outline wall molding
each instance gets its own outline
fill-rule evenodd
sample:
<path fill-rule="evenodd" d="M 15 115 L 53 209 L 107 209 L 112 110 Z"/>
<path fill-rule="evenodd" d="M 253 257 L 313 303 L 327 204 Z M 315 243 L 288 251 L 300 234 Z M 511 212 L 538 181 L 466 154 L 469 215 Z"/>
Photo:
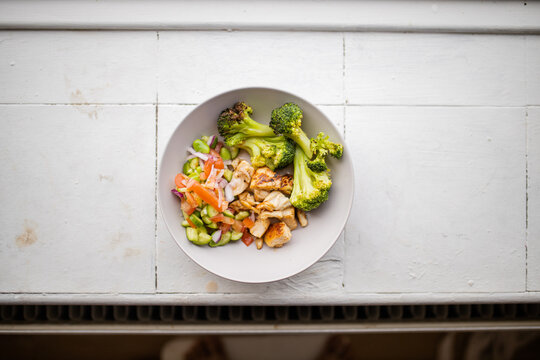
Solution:
<path fill-rule="evenodd" d="M 0 2 L 0 29 L 29 30 L 47 29 L 52 30 L 206 30 L 291 31 L 352 31 L 483 33 L 540 34 L 540 2 L 506 1 L 496 2 L 478 1 L 385 1 L 273 0 L 232 0 L 222 1 L 210 0 L 192 1 L 144 0 L 134 1 L 112 0 L 50 0 L 45 1 L 27 0 Z"/>

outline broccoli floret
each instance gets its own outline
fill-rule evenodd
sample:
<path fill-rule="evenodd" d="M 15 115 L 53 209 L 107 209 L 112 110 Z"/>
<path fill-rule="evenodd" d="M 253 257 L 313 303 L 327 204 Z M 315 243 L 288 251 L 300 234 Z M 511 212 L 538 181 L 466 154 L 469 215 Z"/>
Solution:
<path fill-rule="evenodd" d="M 312 152 L 310 148 L 310 141 L 308 137 L 301 128 L 303 113 L 301 108 L 297 105 L 293 103 L 287 103 L 282 106 L 273 110 L 271 116 L 270 126 L 277 135 L 283 135 L 295 141 L 304 151 L 310 160 L 312 157 Z"/>
<path fill-rule="evenodd" d="M 318 172 L 324 171 L 328 169 L 326 162 L 326 156 L 329 154 L 338 159 L 342 157 L 343 153 L 343 145 L 341 144 L 332 142 L 328 140 L 329 137 L 324 134 L 325 133 L 320 132 L 317 137 L 311 139 L 311 149 L 314 156 L 313 160 L 307 160 L 307 166 L 312 170 Z"/>
<path fill-rule="evenodd" d="M 295 147 L 292 141 L 282 136 L 273 136 L 271 137 L 249 137 L 245 140 L 237 144 L 237 147 L 244 149 L 250 154 L 252 165 L 256 167 L 267 166 L 272 170 L 278 170 L 292 163 L 295 153 Z"/>
<path fill-rule="evenodd" d="M 238 102 L 231 108 L 226 109 L 220 114 L 217 122 L 219 134 L 224 137 L 228 146 L 234 146 L 248 137 L 259 136 L 273 136 L 274 132 L 269 126 L 261 124 L 250 117 L 252 113 L 252 108 L 243 102 Z"/>
<path fill-rule="evenodd" d="M 315 156 L 318 157 L 318 153 L 324 152 L 325 157 L 327 153 L 338 159 L 342 158 L 343 152 L 343 145 L 341 144 L 332 142 L 328 140 L 330 136 L 325 136 L 324 132 L 320 132 L 316 138 L 312 138 L 310 142 L 311 142 L 311 149 Z"/>
<path fill-rule="evenodd" d="M 317 172 L 312 171 L 307 165 L 308 158 L 300 146 L 296 147 L 294 162 L 294 176 L 293 187 L 290 199 L 293 206 L 305 211 L 309 211 L 316 208 L 328 199 L 328 195 L 332 184 L 329 173 L 329 171 Z"/>

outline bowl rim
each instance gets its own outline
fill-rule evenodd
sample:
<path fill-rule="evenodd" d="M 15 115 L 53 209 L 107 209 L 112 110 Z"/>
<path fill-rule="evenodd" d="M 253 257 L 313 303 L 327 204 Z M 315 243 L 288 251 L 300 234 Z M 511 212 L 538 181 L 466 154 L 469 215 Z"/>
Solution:
<path fill-rule="evenodd" d="M 334 245 L 344 230 L 350 216 L 354 199 L 355 189 L 355 176 L 354 165 L 351 158 L 347 156 L 350 165 L 352 182 L 351 195 L 348 200 L 347 205 L 347 211 L 340 225 L 341 230 L 335 237 L 326 247 L 316 259 L 292 273 L 287 275 L 281 275 L 275 278 L 268 280 L 264 279 L 259 281 L 255 280 L 243 280 L 224 276 L 209 269 L 202 265 L 193 257 L 184 250 L 174 235 L 172 230 L 165 217 L 161 192 L 160 180 L 162 171 L 163 159 L 172 140 L 173 135 L 187 118 L 200 107 L 212 101 L 216 98 L 232 93 L 240 91 L 261 90 L 275 91 L 283 93 L 299 99 L 312 106 L 321 114 L 334 129 L 338 135 L 340 141 L 343 145 L 345 153 L 349 154 L 349 148 L 347 144 L 343 133 L 316 105 L 302 97 L 293 93 L 278 88 L 261 86 L 248 86 L 227 90 L 210 97 L 196 105 L 192 110 L 187 113 L 177 125 L 169 137 L 161 155 L 157 171 L 156 184 L 157 198 L 162 218 L 169 233 L 177 245 L 185 255 L 200 267 L 209 272 L 219 277 L 224 279 L 246 284 L 259 284 L 276 282 L 293 276 L 301 273 L 309 268 L 319 261 Z"/>

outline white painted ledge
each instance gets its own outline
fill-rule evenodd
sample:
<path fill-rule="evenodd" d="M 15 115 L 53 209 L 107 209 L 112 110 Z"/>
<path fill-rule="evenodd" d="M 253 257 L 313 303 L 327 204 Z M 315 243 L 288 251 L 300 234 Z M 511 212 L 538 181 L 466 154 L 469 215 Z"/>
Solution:
<path fill-rule="evenodd" d="M 8 0 L 0 2 L 0 29 L 142 29 L 211 30 L 275 30 L 350 31 L 383 31 L 485 33 L 540 33 L 540 3 L 516 1 L 488 2 L 480 1 L 362 1 L 259 0 L 251 1 L 240 0 L 218 1 L 214 0 L 188 1 L 147 0 L 135 1 L 112 0 L 108 1 L 83 0 L 49 1 L 23 0 L 19 1 Z"/>

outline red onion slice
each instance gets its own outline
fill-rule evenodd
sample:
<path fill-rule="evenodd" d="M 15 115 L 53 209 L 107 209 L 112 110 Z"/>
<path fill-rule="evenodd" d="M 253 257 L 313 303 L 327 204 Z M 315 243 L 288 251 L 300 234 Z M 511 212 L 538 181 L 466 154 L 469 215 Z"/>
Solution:
<path fill-rule="evenodd" d="M 211 135 L 213 136 L 210 136 L 207 142 L 207 145 L 210 146 L 211 146 L 211 145 L 214 141 L 216 137 L 216 135 Z"/>

